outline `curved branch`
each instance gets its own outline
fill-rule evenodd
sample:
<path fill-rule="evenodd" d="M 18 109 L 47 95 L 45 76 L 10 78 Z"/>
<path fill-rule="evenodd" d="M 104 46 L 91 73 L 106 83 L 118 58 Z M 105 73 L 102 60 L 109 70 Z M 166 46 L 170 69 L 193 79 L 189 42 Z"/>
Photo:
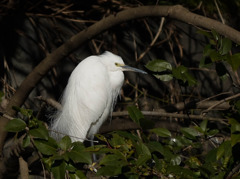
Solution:
<path fill-rule="evenodd" d="M 19 88 L 14 95 L 10 101 L 5 112 L 6 113 L 11 116 L 14 116 L 15 112 L 12 108 L 12 106 L 21 106 L 32 90 L 41 79 L 46 75 L 48 71 L 62 59 L 78 48 L 84 43 L 95 36 L 112 27 L 123 22 L 139 18 L 157 16 L 162 16 L 171 18 L 182 21 L 186 23 L 190 24 L 211 30 L 213 29 L 220 34 L 225 36 L 235 42 L 240 44 L 240 33 L 234 29 L 215 20 L 192 13 L 186 9 L 179 5 L 174 6 L 143 6 L 125 10 L 118 13 L 114 15 L 111 15 L 94 24 L 85 30 L 82 31 L 75 35 L 62 45 L 50 54 L 37 65 L 34 69 L 25 79 L 21 84 Z M 3 144 L 6 136 L 6 132 L 4 131 L 4 127 L 9 120 L 1 116 L 0 121 L 0 154 L 1 156 Z"/>

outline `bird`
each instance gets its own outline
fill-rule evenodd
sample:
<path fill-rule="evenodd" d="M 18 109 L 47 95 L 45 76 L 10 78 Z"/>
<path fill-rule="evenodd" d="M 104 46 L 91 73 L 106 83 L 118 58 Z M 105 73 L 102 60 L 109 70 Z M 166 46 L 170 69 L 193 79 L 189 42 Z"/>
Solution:
<path fill-rule="evenodd" d="M 86 58 L 78 64 L 69 77 L 68 82 L 61 99 L 62 109 L 57 112 L 55 116 L 55 120 L 53 120 L 50 128 L 51 130 L 51 136 L 57 140 L 60 140 L 63 136 L 68 135 L 71 139 L 72 142 L 90 140 L 91 142 L 103 123 L 113 111 L 115 105 L 124 81 L 124 75 L 123 71 L 130 71 L 147 74 L 145 71 L 125 65 L 121 57 L 106 50 L 102 55 L 93 55 Z"/>

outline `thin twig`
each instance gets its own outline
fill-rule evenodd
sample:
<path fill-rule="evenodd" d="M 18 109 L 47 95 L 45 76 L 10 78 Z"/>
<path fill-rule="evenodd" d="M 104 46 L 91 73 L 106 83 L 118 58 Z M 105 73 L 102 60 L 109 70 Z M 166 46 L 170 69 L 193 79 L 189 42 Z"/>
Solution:
<path fill-rule="evenodd" d="M 224 92 L 219 94 L 218 94 L 207 98 L 196 103 L 197 104 L 204 102 L 217 97 L 222 95 L 231 94 L 233 93 L 231 92 Z"/>
<path fill-rule="evenodd" d="M 153 34 L 148 24 L 147 23 L 146 19 L 143 20 L 143 21 L 145 25 L 147 30 L 149 33 L 151 40 L 153 39 Z"/>
<path fill-rule="evenodd" d="M 64 7 L 56 12 L 51 14 L 52 16 L 56 16 L 55 15 L 60 13 L 69 8 L 74 5 L 72 4 L 74 3 L 70 4 Z"/>
<path fill-rule="evenodd" d="M 216 1 L 217 0 L 214 0 L 214 2 L 216 6 L 219 16 L 223 24 L 225 24 L 225 21 L 220 10 L 218 5 Z"/>
<path fill-rule="evenodd" d="M 44 179 L 46 179 L 46 174 L 44 164 L 43 164 L 41 159 L 43 159 L 43 156 L 41 152 L 40 154 L 40 152 L 37 148 L 34 142 L 34 140 L 32 136 L 30 136 L 30 139 L 31 143 L 36 150 L 38 155 L 40 159 L 40 161 L 43 171 Z"/>
<path fill-rule="evenodd" d="M 153 116 L 160 117 L 177 118 L 194 119 L 202 120 L 206 119 L 210 121 L 216 121 L 226 125 L 228 125 L 228 123 L 224 121 L 227 121 L 227 119 L 221 118 L 216 118 L 198 115 L 179 114 L 175 113 L 168 113 L 156 111 L 141 111 L 144 116 Z M 112 117 L 127 116 L 129 115 L 128 111 L 122 111 L 120 112 L 114 112 L 112 113 Z"/>
<path fill-rule="evenodd" d="M 230 173 L 228 175 L 226 179 L 231 179 L 236 172 L 240 170 L 240 163 L 235 167 L 234 167 Z"/>
<path fill-rule="evenodd" d="M 161 23 L 160 24 L 157 32 L 154 38 L 150 44 L 142 54 L 140 54 L 140 55 L 136 61 L 139 62 L 149 51 L 154 45 L 162 31 L 163 26 L 165 19 L 163 16 L 161 19 Z"/>
<path fill-rule="evenodd" d="M 56 101 L 53 99 L 49 98 L 45 98 L 41 96 L 37 96 L 39 97 L 35 97 L 35 99 L 42 101 L 55 108 L 56 109 L 61 111 L 62 109 L 62 108 L 61 104 Z"/>
<path fill-rule="evenodd" d="M 10 120 L 14 119 L 15 118 L 4 113 L 0 112 L 0 115 Z"/>
<path fill-rule="evenodd" d="M 202 110 L 202 114 L 203 116 L 212 109 L 221 104 L 230 100 L 234 99 L 238 97 L 240 97 L 240 93 L 237 94 L 229 97 L 228 97 L 222 100 L 221 100 L 207 109 L 203 111 Z"/>

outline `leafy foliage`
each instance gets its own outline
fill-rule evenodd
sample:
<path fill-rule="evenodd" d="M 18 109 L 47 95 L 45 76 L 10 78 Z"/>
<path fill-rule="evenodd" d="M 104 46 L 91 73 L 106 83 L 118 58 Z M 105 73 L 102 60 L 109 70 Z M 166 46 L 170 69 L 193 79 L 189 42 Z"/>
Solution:
<path fill-rule="evenodd" d="M 42 156 L 41 160 L 44 164 L 48 171 L 52 173 L 55 178 L 64 178 L 66 174 L 71 178 L 84 178 L 85 176 L 83 172 L 76 167 L 81 163 L 85 163 L 88 164 L 92 163 L 91 154 L 87 151 L 82 143 L 78 142 L 72 143 L 70 137 L 66 136 L 64 137 L 58 142 L 49 136 L 49 133 L 44 123 L 33 116 L 33 111 L 28 109 L 18 108 L 14 108 L 17 110 L 24 116 L 25 120 L 19 118 L 11 120 L 6 126 L 5 129 L 10 132 L 20 132 L 25 130 L 26 135 L 23 140 L 23 147 L 28 147 L 31 143 Z"/>
<path fill-rule="evenodd" d="M 209 40 L 209 44 L 206 45 L 203 52 L 203 57 L 201 61 L 199 66 L 202 67 L 211 67 L 212 64 L 215 64 L 215 68 L 217 72 L 217 73 L 220 77 L 224 77 L 228 75 L 227 66 L 226 68 L 226 63 L 230 65 L 231 66 L 233 71 L 235 71 L 239 68 L 240 64 L 240 53 L 231 54 L 232 44 L 233 46 L 232 41 L 226 38 L 221 36 L 216 32 L 213 29 L 211 32 L 201 31 L 198 32 L 206 36 Z M 209 62 L 208 58 L 209 59 L 211 60 Z"/>
<path fill-rule="evenodd" d="M 114 131 L 105 136 L 98 134 L 97 137 L 101 141 L 101 145 L 97 145 L 90 147 L 86 147 L 80 142 L 76 142 L 72 143 L 70 137 L 65 136 L 58 142 L 49 136 L 45 125 L 34 117 L 31 110 L 20 109 L 19 112 L 29 119 L 26 121 L 19 119 L 15 119 L 9 122 L 5 129 L 11 132 L 20 132 L 25 130 L 26 135 L 23 141 L 23 146 L 27 148 L 31 143 L 42 156 L 41 160 L 44 164 L 46 169 L 53 174 L 54 178 L 63 178 L 67 176 L 70 178 L 86 178 L 85 173 L 92 170 L 97 171 L 96 175 L 103 176 L 115 176 L 131 178 L 153 177 L 158 178 L 163 176 L 167 177 L 182 178 L 222 178 L 226 177 L 229 171 L 229 167 L 238 164 L 234 157 L 236 154 L 234 148 L 240 144 L 239 136 L 240 128 L 240 124 L 238 120 L 232 118 L 228 120 L 230 125 L 228 128 L 231 133 L 229 139 L 221 143 L 216 143 L 216 147 L 206 151 L 204 150 L 203 143 L 212 142 L 215 137 L 221 132 L 213 128 L 210 128 L 208 120 L 203 120 L 198 126 L 190 127 L 184 127 L 176 134 L 171 133 L 167 128 L 152 128 L 148 132 L 144 132 L 145 127 L 145 123 L 139 120 L 146 120 L 141 112 L 135 107 L 129 107 L 129 112 L 132 120 L 138 124 L 140 128 L 140 132 L 134 131 Z M 95 167 L 91 157 L 92 152 L 100 157 L 99 166 Z M 157 136 L 158 140 L 154 140 Z M 88 166 L 87 168 L 82 165 Z"/>
<path fill-rule="evenodd" d="M 155 77 L 163 81 L 169 81 L 173 79 L 174 78 L 181 81 L 182 83 L 186 83 L 190 86 L 192 86 L 196 84 L 197 82 L 195 78 L 191 75 L 186 67 L 181 65 L 174 68 L 169 62 L 162 60 L 155 60 L 148 62 L 148 64 L 146 66 L 147 69 L 153 72 Z"/>

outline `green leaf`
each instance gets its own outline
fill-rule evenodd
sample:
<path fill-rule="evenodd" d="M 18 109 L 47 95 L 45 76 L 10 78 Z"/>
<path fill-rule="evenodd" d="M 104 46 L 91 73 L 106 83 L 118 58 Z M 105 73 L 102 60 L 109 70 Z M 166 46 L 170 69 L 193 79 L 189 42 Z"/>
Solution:
<path fill-rule="evenodd" d="M 117 147 L 121 145 L 124 145 L 126 143 L 124 138 L 115 133 L 112 134 L 112 139 L 108 142 L 112 145 L 110 146 Z"/>
<path fill-rule="evenodd" d="M 158 158 L 155 154 L 153 154 L 153 158 L 155 163 L 155 166 L 154 166 L 158 172 L 162 172 L 162 167 L 160 162 Z"/>
<path fill-rule="evenodd" d="M 100 176 L 116 176 L 122 173 L 122 167 L 116 166 L 105 166 L 101 167 L 99 170 L 98 168 L 97 175 Z"/>
<path fill-rule="evenodd" d="M 173 165 L 180 165 L 181 161 L 182 161 L 180 156 L 179 155 L 175 155 L 171 158 L 170 163 Z"/>
<path fill-rule="evenodd" d="M 187 161 L 188 165 L 192 168 L 197 168 L 201 166 L 201 162 L 200 161 L 197 157 L 191 156 L 187 159 Z"/>
<path fill-rule="evenodd" d="M 156 134 L 161 137 L 171 137 L 171 133 L 168 129 L 164 128 L 153 128 L 155 129 L 151 129 L 150 131 Z"/>
<path fill-rule="evenodd" d="M 232 147 L 236 145 L 238 143 L 240 143 L 240 134 L 239 133 L 237 134 L 231 134 L 231 145 Z"/>
<path fill-rule="evenodd" d="M 185 76 L 185 75 L 188 71 L 188 69 L 184 66 L 178 66 L 178 67 L 173 69 L 172 72 L 174 77 L 183 81 L 186 82 L 187 80 Z"/>
<path fill-rule="evenodd" d="M 147 146 L 143 143 L 138 143 L 140 144 L 136 145 L 136 151 L 138 155 L 138 158 L 136 164 L 138 166 L 142 165 L 150 159 L 151 159 L 151 153 Z"/>
<path fill-rule="evenodd" d="M 198 132 L 193 128 L 181 128 L 181 132 L 188 138 L 194 140 L 196 140 L 197 135 L 198 137 Z"/>
<path fill-rule="evenodd" d="M 218 148 L 215 148 L 213 149 L 207 153 L 207 155 L 205 157 L 205 162 L 208 163 L 212 163 L 216 162 L 217 156 L 217 154 Z"/>
<path fill-rule="evenodd" d="M 77 143 L 74 143 L 73 149 L 68 153 L 69 158 L 73 160 L 74 162 L 81 163 L 86 163 L 90 164 L 92 163 L 91 154 L 85 150 L 85 148 L 83 144 L 79 142 L 75 142 Z"/>
<path fill-rule="evenodd" d="M 70 179 L 87 179 L 87 178 L 82 171 L 78 170 L 74 173 L 75 174 L 69 173 Z"/>
<path fill-rule="evenodd" d="M 185 83 L 186 82 L 188 82 L 189 85 L 192 86 L 196 84 L 197 82 L 193 76 L 188 72 L 188 69 L 184 66 L 178 66 L 177 68 L 173 68 L 172 72 L 174 77 L 179 80 L 181 80 Z"/>
<path fill-rule="evenodd" d="M 30 136 L 28 135 L 27 134 L 23 140 L 23 144 L 22 144 L 24 148 L 28 147 L 30 144 Z"/>
<path fill-rule="evenodd" d="M 119 153 L 114 153 L 116 154 L 111 154 L 105 155 L 103 159 L 98 163 L 101 165 L 117 166 L 121 167 L 127 165 L 128 163 L 124 158 L 124 156 Z"/>
<path fill-rule="evenodd" d="M 204 120 L 200 123 L 200 127 L 204 133 L 207 132 L 207 128 L 208 120 Z"/>
<path fill-rule="evenodd" d="M 145 154 L 141 154 L 141 156 L 140 154 L 136 162 L 137 167 L 138 166 L 144 165 L 150 158 L 151 160 L 151 156 Z"/>
<path fill-rule="evenodd" d="M 56 153 L 57 151 L 57 149 L 55 145 L 48 140 L 49 141 L 43 140 L 34 140 L 34 144 L 37 148 L 39 151 L 40 152 L 45 155 L 52 155 Z"/>
<path fill-rule="evenodd" d="M 137 124 L 140 126 L 140 119 L 143 119 L 144 117 L 140 110 L 135 106 L 130 106 L 128 107 L 127 108 L 127 109 L 131 119 Z"/>
<path fill-rule="evenodd" d="M 214 174 L 215 170 L 212 163 L 206 163 L 204 164 L 200 167 L 199 168 L 200 174 L 201 172 L 201 177 L 204 178 L 211 178 L 211 179 L 213 178 L 209 176 L 214 176 L 215 174 L 215 172 Z M 218 179 L 222 179 L 224 178 L 220 178 Z"/>
<path fill-rule="evenodd" d="M 71 172 L 75 172 L 77 170 L 73 164 L 69 163 L 67 163 L 66 168 L 67 171 Z"/>
<path fill-rule="evenodd" d="M 133 141 L 137 141 L 140 139 L 138 137 L 129 132 L 123 131 L 116 131 L 114 132 L 125 138 L 129 139 Z"/>
<path fill-rule="evenodd" d="M 164 147 L 162 146 L 163 145 L 158 142 L 152 141 L 153 142 L 149 142 L 147 145 L 151 152 L 158 152 L 163 155 L 164 155 Z"/>
<path fill-rule="evenodd" d="M 214 40 L 218 41 L 218 39 L 219 41 L 221 37 L 220 36 L 213 28 L 211 31 L 211 32 L 213 36 Z"/>
<path fill-rule="evenodd" d="M 33 113 L 33 110 L 30 109 L 18 108 L 19 112 L 23 115 L 29 118 L 32 117 Z"/>
<path fill-rule="evenodd" d="M 138 155 L 145 154 L 149 156 L 151 156 L 151 153 L 148 148 L 144 143 L 140 142 L 140 143 L 136 145 L 136 151 Z"/>
<path fill-rule="evenodd" d="M 157 74 L 153 74 L 156 78 L 162 81 L 171 81 L 173 79 L 173 75 L 171 74 L 165 74 L 161 75 Z"/>
<path fill-rule="evenodd" d="M 199 67 L 200 68 L 210 68 L 213 63 L 212 62 L 210 58 L 204 57 L 200 60 Z"/>
<path fill-rule="evenodd" d="M 192 141 L 184 136 L 176 136 L 175 138 L 171 138 L 170 142 L 168 143 L 171 145 L 178 146 L 176 147 L 183 148 L 185 146 L 187 146 L 192 145 Z"/>
<path fill-rule="evenodd" d="M 213 36 L 212 33 L 211 33 L 207 31 L 202 30 L 198 30 L 197 33 L 200 34 L 204 35 L 205 36 L 210 39 L 214 37 Z"/>
<path fill-rule="evenodd" d="M 56 165 L 51 168 L 51 172 L 52 172 L 55 179 L 63 179 L 65 178 L 66 168 L 66 164 L 63 160 L 60 164 Z"/>
<path fill-rule="evenodd" d="M 223 55 L 224 55 L 228 54 L 232 47 L 232 41 L 230 39 L 224 38 L 221 40 L 220 54 Z"/>
<path fill-rule="evenodd" d="M 91 158 L 91 154 L 85 151 L 80 151 L 72 150 L 74 151 L 70 151 L 68 154 L 69 158 L 73 161 L 77 163 L 84 163 L 91 164 L 92 162 Z"/>
<path fill-rule="evenodd" d="M 235 108 L 238 112 L 239 114 L 240 112 L 240 100 L 237 100 L 233 102 L 234 106 L 234 110 Z"/>
<path fill-rule="evenodd" d="M 169 162 L 170 162 L 173 157 L 174 157 L 173 153 L 169 150 L 169 148 L 161 146 L 163 145 L 158 142 L 152 141 L 153 142 L 149 142 L 147 145 L 149 149 L 151 152 L 151 153 L 155 152 L 159 152 L 162 156 L 163 154 L 164 159 Z"/>
<path fill-rule="evenodd" d="M 49 135 L 48 131 L 45 126 L 41 125 L 37 128 L 33 129 L 31 129 L 29 130 L 29 134 L 35 138 L 44 139 L 44 140 L 48 140 Z"/>
<path fill-rule="evenodd" d="M 213 129 L 207 132 L 207 136 L 210 137 L 215 136 L 218 132 L 219 134 L 219 130 L 217 129 Z"/>
<path fill-rule="evenodd" d="M 231 141 L 226 141 L 222 143 L 218 148 L 217 152 L 217 156 L 216 157 L 218 161 L 221 157 L 223 157 L 223 156 L 228 158 L 232 155 L 231 150 L 232 150 L 231 145 Z"/>
<path fill-rule="evenodd" d="M 172 67 L 170 63 L 164 60 L 154 60 L 147 63 L 149 64 L 145 65 L 147 66 L 145 67 L 151 71 L 156 72 L 162 72 L 168 70 L 172 70 Z"/>
<path fill-rule="evenodd" d="M 211 179 L 222 179 L 226 177 L 224 177 L 226 174 L 224 171 L 219 173 L 215 176 L 211 177 Z M 234 178 L 237 179 L 239 177 Z"/>
<path fill-rule="evenodd" d="M 81 142 L 75 142 L 71 145 L 73 145 L 73 149 L 72 150 L 84 151 L 86 149 L 83 143 Z M 105 145 L 104 144 L 104 146 L 105 146 Z"/>
<path fill-rule="evenodd" d="M 228 58 L 227 61 L 231 66 L 234 71 L 235 71 L 239 68 L 240 64 L 240 53 L 237 53 L 233 55 Z"/>
<path fill-rule="evenodd" d="M 16 118 L 11 120 L 10 120 L 5 127 L 5 130 L 9 132 L 18 132 L 22 131 L 26 128 L 26 124 L 22 119 Z"/>
<path fill-rule="evenodd" d="M 207 53 L 210 58 L 211 58 L 212 62 L 216 62 L 221 61 L 223 57 L 221 55 L 217 50 L 213 49 L 209 49 Z"/>
<path fill-rule="evenodd" d="M 204 57 L 208 57 L 209 56 L 211 51 L 213 50 L 210 44 L 209 44 L 205 46 L 203 50 L 203 55 Z"/>
<path fill-rule="evenodd" d="M 102 150 L 100 149 L 106 149 L 106 145 L 96 145 L 92 146 L 85 148 L 85 151 L 92 152 L 98 152 Z"/>
<path fill-rule="evenodd" d="M 69 136 L 64 136 L 59 143 L 59 147 L 64 151 L 67 151 L 71 146 L 71 140 Z"/>
<path fill-rule="evenodd" d="M 240 132 L 240 123 L 236 120 L 231 118 L 230 120 L 229 118 L 229 124 L 231 124 L 231 133 L 235 133 Z"/>
<path fill-rule="evenodd" d="M 171 166 L 173 165 L 171 165 L 167 167 L 167 172 L 173 174 L 175 176 L 179 176 L 175 178 L 198 178 L 196 174 L 192 171 L 189 169 L 181 167 L 177 165 Z"/>
<path fill-rule="evenodd" d="M 76 174 L 80 179 L 84 179 L 87 178 L 82 171 L 78 170 L 77 169 Z"/>
<path fill-rule="evenodd" d="M 48 157 L 46 158 L 42 158 L 41 160 L 46 168 L 47 170 L 51 171 L 52 165 L 54 162 L 53 158 L 52 157 Z"/>
<path fill-rule="evenodd" d="M 108 142 L 107 138 L 103 135 L 99 134 L 95 134 L 95 135 L 98 139 L 107 143 Z"/>

